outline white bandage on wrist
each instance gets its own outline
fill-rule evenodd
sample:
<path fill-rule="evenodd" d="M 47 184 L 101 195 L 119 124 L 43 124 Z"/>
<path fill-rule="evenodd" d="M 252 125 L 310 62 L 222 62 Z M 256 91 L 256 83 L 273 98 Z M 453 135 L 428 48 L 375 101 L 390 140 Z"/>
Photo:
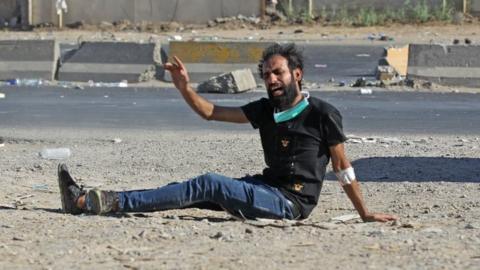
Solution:
<path fill-rule="evenodd" d="M 339 182 L 343 185 L 350 184 L 354 181 L 356 180 L 355 172 L 354 171 L 353 167 L 349 167 L 345 169 L 335 173 Z"/>

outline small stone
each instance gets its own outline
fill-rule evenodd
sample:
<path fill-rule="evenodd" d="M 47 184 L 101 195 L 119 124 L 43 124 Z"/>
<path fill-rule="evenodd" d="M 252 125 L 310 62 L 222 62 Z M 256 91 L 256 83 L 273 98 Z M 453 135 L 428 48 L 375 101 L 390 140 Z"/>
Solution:
<path fill-rule="evenodd" d="M 148 231 L 144 230 L 137 235 L 141 238 L 145 238 L 147 234 L 147 232 Z"/>
<path fill-rule="evenodd" d="M 414 245 L 414 241 L 411 239 L 407 239 L 403 242 L 409 246 L 413 246 Z"/>
<path fill-rule="evenodd" d="M 374 243 L 374 244 L 367 246 L 364 248 L 371 250 L 379 250 L 381 249 L 381 245 L 378 243 Z"/>
<path fill-rule="evenodd" d="M 480 229 L 480 224 L 470 223 L 466 225 L 465 228 L 466 229 Z"/>
<path fill-rule="evenodd" d="M 253 230 L 249 228 L 246 228 L 245 233 L 250 234 L 254 233 L 253 232 Z"/>
<path fill-rule="evenodd" d="M 422 139 L 413 141 L 415 143 L 422 144 L 426 144 L 427 142 L 427 140 L 425 139 Z"/>
<path fill-rule="evenodd" d="M 219 239 L 225 236 L 223 233 L 224 232 L 219 231 L 221 232 L 218 232 L 214 235 L 209 238 L 215 239 Z"/>
<path fill-rule="evenodd" d="M 432 227 L 428 228 L 426 228 L 422 230 L 422 232 L 427 233 L 441 234 L 445 231 L 441 230 L 443 229 Z"/>
<path fill-rule="evenodd" d="M 372 231 L 368 232 L 368 236 L 371 237 L 376 237 L 385 235 L 385 231 L 382 229 L 374 231 Z"/>
<path fill-rule="evenodd" d="M 168 240 L 173 238 L 170 234 L 163 232 L 162 231 L 159 235 L 160 238 Z"/>
<path fill-rule="evenodd" d="M 216 25 L 215 21 L 211 20 L 209 20 L 207 24 L 208 27 L 214 27 Z"/>

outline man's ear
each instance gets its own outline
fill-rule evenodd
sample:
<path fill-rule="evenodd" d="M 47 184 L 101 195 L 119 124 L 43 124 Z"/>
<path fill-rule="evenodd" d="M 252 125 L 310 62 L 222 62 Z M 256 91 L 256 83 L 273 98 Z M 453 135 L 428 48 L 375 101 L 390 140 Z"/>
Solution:
<path fill-rule="evenodd" d="M 303 71 L 299 68 L 295 68 L 297 69 L 294 69 L 293 73 L 295 81 L 299 82 L 300 81 L 303 79 Z"/>

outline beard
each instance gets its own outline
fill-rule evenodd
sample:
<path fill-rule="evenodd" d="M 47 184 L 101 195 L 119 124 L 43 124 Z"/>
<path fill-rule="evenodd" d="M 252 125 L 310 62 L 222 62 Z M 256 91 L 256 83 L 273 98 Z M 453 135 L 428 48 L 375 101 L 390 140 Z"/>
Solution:
<path fill-rule="evenodd" d="M 287 109 L 290 108 L 297 95 L 297 88 L 295 82 L 292 80 L 289 84 L 284 86 L 282 90 L 283 90 L 283 94 L 279 96 L 273 96 L 272 91 L 271 92 L 268 88 L 268 93 L 270 104 L 276 108 L 280 109 L 282 111 Z"/>

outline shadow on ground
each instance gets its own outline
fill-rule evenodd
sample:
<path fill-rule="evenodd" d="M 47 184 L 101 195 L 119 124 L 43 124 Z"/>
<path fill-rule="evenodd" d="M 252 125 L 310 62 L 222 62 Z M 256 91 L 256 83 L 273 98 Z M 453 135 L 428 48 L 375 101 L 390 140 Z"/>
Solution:
<path fill-rule="evenodd" d="M 458 158 L 436 157 L 373 157 L 356 160 L 352 162 L 357 178 L 363 182 L 401 182 L 403 181 L 416 182 L 443 181 L 448 182 L 465 182 L 480 183 L 480 158 Z M 332 171 L 326 174 L 326 180 L 334 180 L 336 178 Z"/>

